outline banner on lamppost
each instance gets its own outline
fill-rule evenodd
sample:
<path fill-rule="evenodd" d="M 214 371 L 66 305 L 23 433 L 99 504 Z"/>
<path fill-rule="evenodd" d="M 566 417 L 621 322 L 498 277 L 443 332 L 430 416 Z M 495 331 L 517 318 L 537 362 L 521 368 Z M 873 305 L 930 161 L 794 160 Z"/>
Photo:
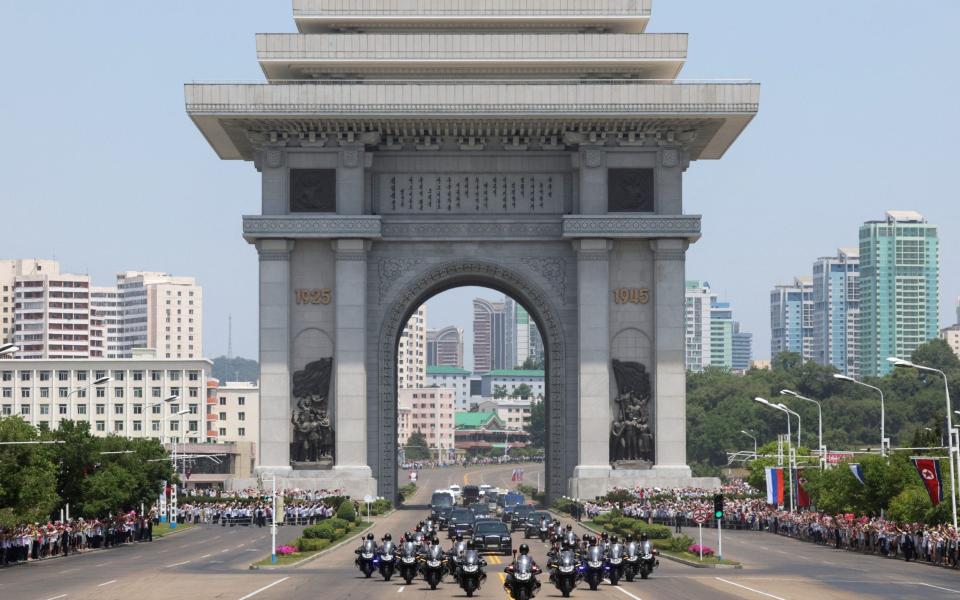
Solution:
<path fill-rule="evenodd" d="M 943 494 L 942 475 L 938 458 L 920 457 L 912 457 L 916 469 L 922 480 L 927 491 L 933 506 L 938 506 L 943 499 Z"/>
<path fill-rule="evenodd" d="M 177 521 L 177 484 L 172 484 L 170 487 L 170 505 L 169 522 L 172 528 L 176 527 Z"/>
<path fill-rule="evenodd" d="M 158 507 L 159 518 L 161 522 L 167 522 L 167 497 L 168 485 L 166 480 L 163 480 L 161 488 L 162 488 L 159 496 Z"/>

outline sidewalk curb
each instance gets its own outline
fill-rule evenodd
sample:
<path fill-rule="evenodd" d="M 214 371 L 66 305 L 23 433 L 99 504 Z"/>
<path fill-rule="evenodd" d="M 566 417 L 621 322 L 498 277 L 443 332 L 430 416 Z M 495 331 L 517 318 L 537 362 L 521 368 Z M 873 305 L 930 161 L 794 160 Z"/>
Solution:
<path fill-rule="evenodd" d="M 276 566 L 270 565 L 258 566 L 252 562 L 249 567 L 250 570 L 272 570 L 297 568 L 302 565 L 334 551 L 347 544 L 361 537 L 371 529 L 376 526 L 377 521 L 371 520 L 366 527 L 359 531 L 331 546 L 299 561 L 293 564 Z M 396 509 L 391 510 L 376 517 L 377 518 L 385 517 L 393 513 Z"/>

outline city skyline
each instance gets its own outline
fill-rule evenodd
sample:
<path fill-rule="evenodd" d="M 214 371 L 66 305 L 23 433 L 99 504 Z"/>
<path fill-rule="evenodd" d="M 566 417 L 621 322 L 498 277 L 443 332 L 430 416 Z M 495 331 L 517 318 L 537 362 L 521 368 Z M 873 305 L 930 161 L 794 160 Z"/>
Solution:
<path fill-rule="evenodd" d="M 294 30 L 286 10 L 250 0 L 212 0 L 203 4 L 143 7 L 142 17 L 155 25 L 147 30 L 118 26 L 126 5 L 116 2 L 60 6 L 38 3 L 6 3 L 0 9 L 3 21 L 21 23 L 0 42 L 9 55 L 31 46 L 36 63 L 62 65 L 55 79 L 24 60 L 11 63 L 9 76 L 34 92 L 9 98 L 0 120 L 12 137 L 23 142 L 0 150 L 7 172 L 0 235 L 10 255 L 59 259 L 67 273 L 86 273 L 101 282 L 132 264 L 145 270 L 195 275 L 205 288 L 205 344 L 208 357 L 227 354 L 228 315 L 233 315 L 233 355 L 257 357 L 256 252 L 239 236 L 239 215 L 259 212 L 258 173 L 241 162 L 220 162 L 182 111 L 182 81 L 212 78 L 264 80 L 254 60 L 253 32 Z M 722 163 L 701 162 L 685 179 L 686 212 L 703 214 L 704 237 L 689 249 L 687 279 L 725 279 L 719 293 L 737 307 L 744 330 L 753 332 L 756 358 L 766 358 L 769 346 L 769 288 L 794 273 L 806 273 L 812 257 L 828 255 L 840 246 L 855 246 L 857 226 L 892 206 L 916 210 L 941 226 L 942 277 L 940 326 L 954 324 L 953 307 L 960 292 L 960 273 L 953 257 L 960 255 L 960 206 L 941 192 L 952 188 L 949 145 L 960 124 L 939 116 L 950 113 L 960 82 L 943 76 L 960 45 L 949 26 L 960 13 L 958 3 L 932 2 L 912 7 L 910 20 L 862 0 L 808 4 L 818 20 L 818 44 L 808 44 L 808 31 L 774 3 L 752 0 L 731 6 L 703 0 L 679 0 L 658 4 L 651 32 L 689 31 L 690 58 L 682 74 L 685 79 L 748 75 L 764 83 L 765 107 Z M 876 126 L 905 106 L 924 106 L 912 116 L 911 131 L 938 130 L 944 134 L 924 141 L 924 152 L 877 152 L 893 143 L 889 129 Z M 114 131 L 117 121 L 136 124 L 138 138 L 151 140 L 132 151 L 130 145 L 99 132 Z M 36 160 L 50 139 L 58 139 L 61 154 L 72 158 L 56 164 L 56 177 L 50 177 L 50 161 Z M 60 89 L 99 89 L 103 94 L 74 94 L 69 103 L 54 103 Z M 49 235 L 38 236 L 21 224 L 42 217 Z M 910 46 L 888 44 L 891 30 L 912 39 Z M 42 29 L 52 42 L 35 47 L 30 37 Z M 922 86 L 888 86 L 895 78 L 927 82 Z M 861 89 L 885 89 L 864 104 Z M 749 238 L 743 235 L 743 218 L 755 226 Z M 59 115 L 55 120 L 29 118 L 39 113 Z M 90 244 L 91 236 L 103 236 L 110 243 Z M 103 92 L 115 99 L 105 111 Z M 145 70 L 143 61 L 164 58 Z"/>

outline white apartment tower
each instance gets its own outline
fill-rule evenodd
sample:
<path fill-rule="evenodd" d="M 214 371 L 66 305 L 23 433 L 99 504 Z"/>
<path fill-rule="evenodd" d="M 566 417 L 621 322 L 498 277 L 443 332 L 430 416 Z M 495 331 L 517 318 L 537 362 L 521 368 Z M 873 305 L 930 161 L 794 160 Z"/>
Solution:
<path fill-rule="evenodd" d="M 15 331 L 15 305 L 14 290 L 17 277 L 27 275 L 38 275 L 42 274 L 55 275 L 59 274 L 59 263 L 53 260 L 31 259 L 0 260 L 0 343 L 14 343 Z"/>
<path fill-rule="evenodd" d="M 90 287 L 90 357 L 112 359 L 129 357 L 123 350 L 123 310 L 121 297 L 119 291 L 116 287 Z"/>
<path fill-rule="evenodd" d="M 408 321 L 400 337 L 397 359 L 398 389 L 423 388 L 426 384 L 427 348 L 426 323 L 426 304 L 422 304 L 413 314 Z"/>
<path fill-rule="evenodd" d="M 191 359 L 203 356 L 202 332 L 202 312 L 203 304 L 202 289 L 193 277 L 176 277 L 163 273 L 131 271 L 117 274 L 117 287 L 121 297 L 123 312 L 123 323 L 122 346 L 125 356 L 130 356 L 134 348 L 155 348 L 158 357 L 166 359 Z"/>
<path fill-rule="evenodd" d="M 812 352 L 814 361 L 822 365 L 830 365 L 849 377 L 857 377 L 857 336 L 859 312 L 859 295 L 858 288 L 860 261 L 859 248 L 840 248 L 835 256 L 821 257 L 813 264 L 813 293 Z"/>

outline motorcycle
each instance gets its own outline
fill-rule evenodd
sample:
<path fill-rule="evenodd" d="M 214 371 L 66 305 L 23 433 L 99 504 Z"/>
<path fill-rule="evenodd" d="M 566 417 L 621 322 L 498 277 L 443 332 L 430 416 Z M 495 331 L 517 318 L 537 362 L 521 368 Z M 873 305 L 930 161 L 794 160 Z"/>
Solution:
<path fill-rule="evenodd" d="M 467 548 L 467 543 L 464 541 L 458 541 L 453 546 L 448 554 L 447 565 L 448 572 L 452 574 L 459 585 L 459 563 Z"/>
<path fill-rule="evenodd" d="M 416 545 L 412 542 L 405 542 L 400 549 L 398 569 L 400 575 L 409 586 L 417 573 L 417 552 Z"/>
<path fill-rule="evenodd" d="M 482 568 L 486 563 L 480 556 L 476 550 L 467 550 L 464 554 L 459 564 L 457 577 L 460 585 L 468 597 L 473 597 L 475 591 L 479 590 L 484 574 Z"/>
<path fill-rule="evenodd" d="M 641 550 L 640 561 L 640 574 L 642 579 L 647 579 L 654 569 L 654 568 L 660 564 L 656 557 L 657 552 L 652 543 L 648 540 L 643 542 Z"/>
<path fill-rule="evenodd" d="M 544 521 L 542 521 L 539 526 L 539 538 L 541 542 L 545 542 L 547 538 L 550 534 L 550 526 Z"/>
<path fill-rule="evenodd" d="M 392 541 L 385 541 L 380 550 L 378 561 L 379 572 L 385 581 L 389 581 L 394 573 L 396 564 L 396 559 L 395 554 L 396 548 Z"/>
<path fill-rule="evenodd" d="M 576 556 L 573 551 L 567 550 L 563 550 L 560 554 L 555 563 L 555 569 L 553 575 L 553 581 L 556 587 L 564 597 L 569 597 L 571 593 L 576 586 L 578 577 L 577 561 Z"/>
<path fill-rule="evenodd" d="M 585 552 L 583 558 L 581 567 L 582 577 L 587 583 L 592 591 L 596 591 L 604 576 L 605 566 L 605 562 L 602 548 L 593 544 Z"/>
<path fill-rule="evenodd" d="M 612 586 L 617 586 L 624 574 L 623 553 L 623 546 L 619 543 L 614 543 L 609 546 L 607 553 L 607 576 Z"/>
<path fill-rule="evenodd" d="M 372 540 L 365 540 L 361 548 L 358 552 L 358 556 L 356 563 L 359 569 L 366 578 L 370 578 L 376 567 L 377 556 L 376 555 L 376 543 Z"/>
<path fill-rule="evenodd" d="M 536 579 L 536 575 L 534 571 L 532 559 L 527 555 L 521 555 L 514 561 L 512 576 L 508 585 L 508 589 L 513 600 L 530 600 L 535 596 L 540 586 Z"/>
<path fill-rule="evenodd" d="M 433 591 L 438 585 L 442 580 L 444 573 L 444 555 L 442 549 L 439 545 L 431 545 L 427 550 L 422 563 L 421 570 L 423 578 Z"/>
<path fill-rule="evenodd" d="M 636 541 L 632 541 L 624 546 L 624 576 L 627 582 L 633 582 L 636 576 L 640 571 L 640 562 L 639 547 Z"/>

